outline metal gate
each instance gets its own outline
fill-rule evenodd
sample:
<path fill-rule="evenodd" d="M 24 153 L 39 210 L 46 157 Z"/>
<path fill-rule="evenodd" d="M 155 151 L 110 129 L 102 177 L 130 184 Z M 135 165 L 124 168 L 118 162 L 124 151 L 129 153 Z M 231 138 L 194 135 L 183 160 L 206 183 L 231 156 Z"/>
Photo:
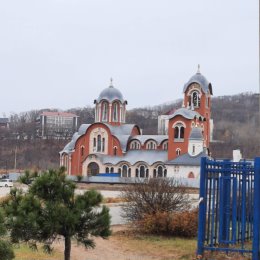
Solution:
<path fill-rule="evenodd" d="M 259 238 L 260 204 L 260 158 L 256 158 L 254 162 L 249 162 L 245 161 L 241 162 L 221 161 L 213 161 L 206 158 L 202 158 L 201 163 L 200 186 L 199 224 L 198 233 L 198 245 L 197 254 L 202 256 L 204 251 L 218 251 L 231 252 L 248 253 L 252 254 L 252 260 L 260 260 L 259 253 Z"/>

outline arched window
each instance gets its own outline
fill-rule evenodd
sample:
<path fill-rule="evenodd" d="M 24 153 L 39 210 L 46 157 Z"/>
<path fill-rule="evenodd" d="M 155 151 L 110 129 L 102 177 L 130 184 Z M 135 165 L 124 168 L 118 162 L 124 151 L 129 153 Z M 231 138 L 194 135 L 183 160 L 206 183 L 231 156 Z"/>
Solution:
<path fill-rule="evenodd" d="M 105 150 L 105 138 L 102 138 L 102 152 L 106 151 Z"/>
<path fill-rule="evenodd" d="M 113 106 L 113 121 L 116 122 L 118 121 L 118 103 L 114 103 Z"/>
<path fill-rule="evenodd" d="M 146 146 L 146 149 L 152 150 L 156 149 L 156 143 L 153 141 L 149 141 Z"/>
<path fill-rule="evenodd" d="M 127 177 L 128 170 L 128 166 L 127 165 L 123 165 L 122 168 L 122 177 Z"/>
<path fill-rule="evenodd" d="M 142 166 L 140 166 L 140 177 L 143 178 L 145 177 L 145 168 L 142 164 Z"/>
<path fill-rule="evenodd" d="M 140 169 L 136 168 L 135 175 L 137 177 L 139 177 L 139 170 Z"/>
<path fill-rule="evenodd" d="M 101 152 L 101 135 L 98 135 L 97 138 L 97 152 Z"/>
<path fill-rule="evenodd" d="M 191 100 L 194 107 L 199 107 L 200 105 L 200 95 L 198 91 L 195 91 L 191 93 Z"/>
<path fill-rule="evenodd" d="M 131 149 L 135 150 L 140 149 L 140 143 L 137 141 L 132 141 L 130 145 L 130 149 Z"/>
<path fill-rule="evenodd" d="M 175 141 L 181 140 L 184 139 L 185 128 L 184 127 L 182 124 L 177 124 L 174 128 L 174 137 Z"/>
<path fill-rule="evenodd" d="M 164 172 L 164 177 L 167 177 L 167 169 L 165 169 Z"/>
<path fill-rule="evenodd" d="M 109 167 L 106 167 L 105 172 L 108 173 L 109 173 Z"/>
<path fill-rule="evenodd" d="M 131 168 L 129 168 L 128 171 L 128 177 L 131 177 Z"/>
<path fill-rule="evenodd" d="M 96 145 L 96 138 L 94 138 L 93 141 L 93 147 L 95 151 Z"/>
<path fill-rule="evenodd" d="M 157 176 L 161 178 L 162 176 L 163 178 L 163 167 L 161 166 L 159 166 L 157 170 L 158 171 Z"/>
<path fill-rule="evenodd" d="M 115 147 L 113 149 L 115 157 L 117 154 L 117 147 Z"/>
<path fill-rule="evenodd" d="M 121 177 L 121 167 L 120 169 L 119 167 L 118 172 L 120 175 Z"/>
<path fill-rule="evenodd" d="M 84 154 L 84 146 L 81 146 L 81 156 L 85 155 Z"/>
<path fill-rule="evenodd" d="M 107 121 L 108 115 L 108 106 L 106 102 L 104 102 L 103 105 L 102 117 L 102 121 Z"/>
<path fill-rule="evenodd" d="M 184 127 L 182 125 L 180 128 L 180 138 L 183 139 L 184 137 Z"/>
<path fill-rule="evenodd" d="M 114 173 L 114 168 L 112 167 L 111 166 L 110 173 Z"/>
<path fill-rule="evenodd" d="M 156 178 L 157 177 L 156 174 L 156 169 L 154 169 L 153 172 L 153 177 Z"/>
<path fill-rule="evenodd" d="M 181 149 L 177 148 L 176 150 L 176 154 L 178 157 L 181 153 Z"/>
<path fill-rule="evenodd" d="M 174 137 L 175 139 L 179 138 L 179 127 L 177 126 L 175 126 L 174 131 Z"/>
<path fill-rule="evenodd" d="M 163 150 L 168 150 L 168 141 L 167 141 L 163 143 L 163 148 L 162 146 Z"/>
<path fill-rule="evenodd" d="M 149 178 L 149 169 L 147 167 L 146 172 L 146 178 Z"/>

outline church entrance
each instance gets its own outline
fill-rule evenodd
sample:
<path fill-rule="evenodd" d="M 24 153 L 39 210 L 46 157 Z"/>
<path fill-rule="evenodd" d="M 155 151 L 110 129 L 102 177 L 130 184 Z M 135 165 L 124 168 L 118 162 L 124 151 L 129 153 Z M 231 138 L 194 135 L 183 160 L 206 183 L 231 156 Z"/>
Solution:
<path fill-rule="evenodd" d="M 87 175 L 90 176 L 94 176 L 98 174 L 99 174 L 99 167 L 97 163 L 93 162 L 91 162 L 88 166 L 87 171 Z"/>

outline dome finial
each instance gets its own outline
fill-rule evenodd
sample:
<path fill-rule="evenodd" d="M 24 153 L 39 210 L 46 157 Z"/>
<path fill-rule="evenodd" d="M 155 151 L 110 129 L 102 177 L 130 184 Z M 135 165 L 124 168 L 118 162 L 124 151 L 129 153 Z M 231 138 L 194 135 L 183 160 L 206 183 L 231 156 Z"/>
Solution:
<path fill-rule="evenodd" d="M 200 73 L 200 64 L 198 64 L 198 68 L 197 73 Z"/>
<path fill-rule="evenodd" d="M 111 76 L 110 81 L 110 86 L 109 87 L 113 88 L 113 78 Z"/>

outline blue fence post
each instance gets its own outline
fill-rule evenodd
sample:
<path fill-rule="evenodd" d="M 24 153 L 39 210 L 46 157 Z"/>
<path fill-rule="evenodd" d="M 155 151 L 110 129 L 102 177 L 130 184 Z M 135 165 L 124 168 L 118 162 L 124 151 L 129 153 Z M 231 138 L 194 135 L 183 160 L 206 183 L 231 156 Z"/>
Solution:
<path fill-rule="evenodd" d="M 255 158 L 254 165 L 254 203 L 253 222 L 253 241 L 252 250 L 253 248 L 252 260 L 259 260 L 259 238 L 260 218 L 260 204 L 259 206 L 260 200 L 260 158 L 258 157 L 259 158 Z"/>
<path fill-rule="evenodd" d="M 205 231 L 205 227 L 206 223 L 205 224 L 206 215 L 205 217 L 206 214 L 205 209 L 206 211 L 205 188 L 205 184 L 206 178 L 205 180 L 206 174 L 206 157 L 202 157 L 204 158 L 201 158 L 200 173 L 200 192 L 199 196 L 201 200 L 202 199 L 204 200 L 200 201 L 199 208 L 199 213 L 198 232 L 198 238 L 197 251 L 197 255 L 202 255 L 204 250 Z"/>

